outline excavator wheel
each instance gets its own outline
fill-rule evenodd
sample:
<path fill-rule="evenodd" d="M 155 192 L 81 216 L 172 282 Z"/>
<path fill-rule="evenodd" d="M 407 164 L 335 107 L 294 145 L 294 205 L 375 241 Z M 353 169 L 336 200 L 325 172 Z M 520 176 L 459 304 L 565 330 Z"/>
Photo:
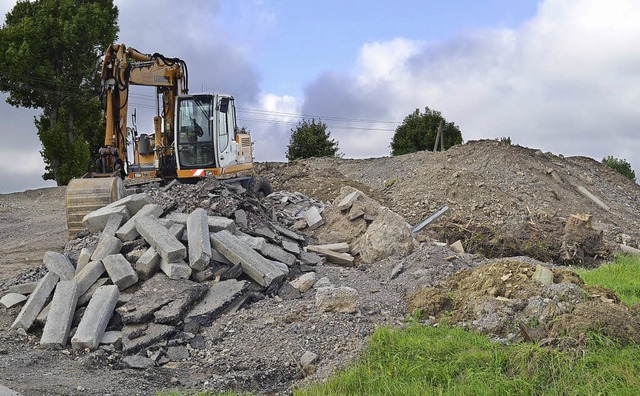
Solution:
<path fill-rule="evenodd" d="M 77 233 L 85 229 L 82 220 L 85 215 L 110 203 L 122 198 L 126 195 L 126 188 L 123 181 L 118 177 L 107 177 L 105 178 L 90 178 L 72 179 L 69 183 L 66 190 L 66 212 L 68 235 L 69 240 L 74 238 Z"/>
<path fill-rule="evenodd" d="M 271 185 L 268 179 L 263 177 L 253 176 L 250 181 L 247 189 L 247 193 L 252 196 L 260 200 L 261 200 L 273 192 Z"/>

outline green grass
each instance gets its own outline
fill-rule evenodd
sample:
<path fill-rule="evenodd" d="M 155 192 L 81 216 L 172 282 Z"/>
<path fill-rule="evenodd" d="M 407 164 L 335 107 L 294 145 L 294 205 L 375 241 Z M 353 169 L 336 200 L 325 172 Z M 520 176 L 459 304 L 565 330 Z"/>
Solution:
<path fill-rule="evenodd" d="M 616 257 L 614 262 L 605 264 L 596 269 L 590 270 L 576 269 L 576 271 L 581 277 L 587 285 L 600 285 L 615 291 L 622 301 L 629 306 L 640 303 L 640 258 L 636 256 L 626 255 L 621 255 Z"/>
<path fill-rule="evenodd" d="M 414 324 L 405 329 L 382 328 L 375 332 L 363 357 L 355 366 L 334 376 L 326 383 L 295 390 L 294 395 L 447 395 L 591 395 L 602 394 L 633 395 L 640 394 L 640 347 L 620 347 L 595 337 L 589 346 L 587 354 L 575 358 L 568 354 L 530 344 L 507 346 L 491 342 L 487 337 L 456 328 L 422 326 Z"/>

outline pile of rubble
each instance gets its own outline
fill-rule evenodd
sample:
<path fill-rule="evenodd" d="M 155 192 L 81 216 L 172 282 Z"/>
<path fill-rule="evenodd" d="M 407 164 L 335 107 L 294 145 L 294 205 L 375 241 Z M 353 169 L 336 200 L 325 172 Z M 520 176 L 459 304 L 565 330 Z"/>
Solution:
<path fill-rule="evenodd" d="M 35 322 L 43 327 L 39 345 L 46 348 L 65 348 L 70 343 L 74 350 L 95 350 L 102 344 L 125 355 L 124 362 L 132 367 L 148 367 L 169 362 L 170 348 L 188 344 L 193 348 L 203 348 L 204 342 L 199 334 L 200 326 L 209 326 L 222 315 L 239 309 L 268 296 L 286 300 L 298 298 L 313 287 L 317 280 L 314 267 L 327 261 L 341 266 L 354 266 L 356 253 L 364 259 L 379 253 L 380 239 L 396 241 L 408 233 L 408 225 L 402 220 L 397 230 L 389 221 L 388 209 L 380 207 L 358 190 L 348 188 L 343 190 L 334 207 L 308 198 L 300 193 L 274 193 L 262 203 L 231 186 L 208 179 L 196 185 L 172 185 L 165 189 L 131 195 L 86 215 L 83 222 L 88 231 L 68 243 L 64 253 L 47 252 L 44 257 L 45 274 L 39 281 L 13 285 L 2 301 L 8 307 L 25 302 L 12 325 L 13 329 L 29 330 Z M 355 225 L 360 221 L 366 225 L 353 243 L 308 244 L 316 239 L 298 231 L 303 229 L 309 234 L 325 223 L 322 212 L 334 223 L 338 214 Z M 325 286 L 316 288 L 316 305 L 319 311 L 357 312 L 358 294 L 354 288 Z M 398 252 L 388 251 L 387 256 Z"/>

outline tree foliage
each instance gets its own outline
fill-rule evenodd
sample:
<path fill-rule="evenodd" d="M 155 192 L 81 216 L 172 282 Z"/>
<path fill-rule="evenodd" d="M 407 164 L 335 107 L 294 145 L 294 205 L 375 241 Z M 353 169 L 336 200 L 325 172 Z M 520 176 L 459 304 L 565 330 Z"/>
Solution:
<path fill-rule="evenodd" d="M 463 143 L 461 131 L 453 122 L 447 122 L 439 112 L 426 107 L 423 114 L 418 108 L 412 113 L 406 116 L 402 124 L 397 127 L 390 145 L 392 155 L 399 155 L 426 150 L 433 150 L 435 144 L 437 131 L 441 121 L 444 122 L 443 143 L 445 150 L 455 145 Z"/>
<path fill-rule="evenodd" d="M 70 179 L 81 175 L 90 169 L 92 154 L 97 155 L 98 147 L 103 143 L 104 129 L 101 125 L 102 116 L 96 88 L 96 67 L 99 55 L 117 38 L 117 24 L 118 10 L 111 0 L 37 0 L 33 1 L 19 1 L 6 16 L 5 24 L 0 30 L 0 91 L 9 92 L 8 103 L 17 107 L 38 108 L 44 110 L 35 122 L 42 145 L 41 151 L 46 167 L 43 178 L 55 180 L 58 185 L 66 184 Z"/>
<path fill-rule="evenodd" d="M 327 129 L 327 125 L 319 120 L 316 124 L 315 118 L 310 121 L 304 120 L 298 124 L 297 128 L 291 130 L 291 135 L 289 144 L 287 148 L 286 156 L 289 161 L 306 158 L 317 157 L 331 157 L 338 156 L 338 143 L 334 139 L 330 139 L 330 133 Z"/>
<path fill-rule="evenodd" d="M 612 156 L 608 156 L 602 159 L 602 163 L 607 166 L 615 170 L 619 173 L 631 180 L 635 182 L 636 178 L 635 173 L 631 167 L 630 163 L 623 159 L 619 159 Z"/>

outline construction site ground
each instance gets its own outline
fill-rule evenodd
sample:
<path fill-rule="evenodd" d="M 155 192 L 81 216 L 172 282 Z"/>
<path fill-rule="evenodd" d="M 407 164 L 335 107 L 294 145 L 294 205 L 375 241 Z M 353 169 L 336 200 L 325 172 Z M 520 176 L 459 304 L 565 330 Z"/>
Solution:
<path fill-rule="evenodd" d="M 621 243 L 637 249 L 640 241 L 640 186 L 592 159 L 557 155 L 492 141 L 479 141 L 457 146 L 445 152 L 420 152 L 402 156 L 365 159 L 320 158 L 284 163 L 260 163 L 256 171 L 270 180 L 274 191 L 300 192 L 317 200 L 334 204 L 344 186 L 352 186 L 403 217 L 412 226 L 446 205 L 449 212 L 418 234 L 413 250 L 367 264 L 358 260 L 353 268 L 326 263 L 315 268 L 319 278 L 326 276 L 333 285 L 354 287 L 360 296 L 357 313 L 320 312 L 316 308 L 313 290 L 296 299 L 264 298 L 201 329 L 206 348 L 192 350 L 184 359 L 141 371 L 123 366 L 107 351 L 44 350 L 38 347 L 38 328 L 23 334 L 9 329 L 20 308 L 0 308 L 0 383 L 25 395 L 109 394 L 114 395 L 149 394 L 161 389 L 232 389 L 266 393 L 286 393 L 295 386 L 322 379 L 355 361 L 366 344 L 367 337 L 381 325 L 401 326 L 412 310 L 419 307 L 426 323 L 433 323 L 444 315 L 455 324 L 478 330 L 504 342 L 536 342 L 553 347 L 578 348 L 595 322 L 600 330 L 622 342 L 640 342 L 639 309 L 626 309 L 610 291 L 585 287 L 566 265 L 593 267 L 610 258 Z M 0 195 L 0 286 L 39 278 L 45 251 L 63 252 L 66 241 L 64 186 Z M 328 223 L 314 231 L 303 231 L 326 243 L 352 241 L 358 230 L 351 222 L 337 217 L 329 204 L 323 215 Z M 546 288 L 530 280 L 538 265 L 551 269 L 554 285 Z M 300 359 L 307 350 L 319 356 L 312 370 L 303 370 Z M 447 245 L 461 239 L 467 253 L 455 252 Z"/>

